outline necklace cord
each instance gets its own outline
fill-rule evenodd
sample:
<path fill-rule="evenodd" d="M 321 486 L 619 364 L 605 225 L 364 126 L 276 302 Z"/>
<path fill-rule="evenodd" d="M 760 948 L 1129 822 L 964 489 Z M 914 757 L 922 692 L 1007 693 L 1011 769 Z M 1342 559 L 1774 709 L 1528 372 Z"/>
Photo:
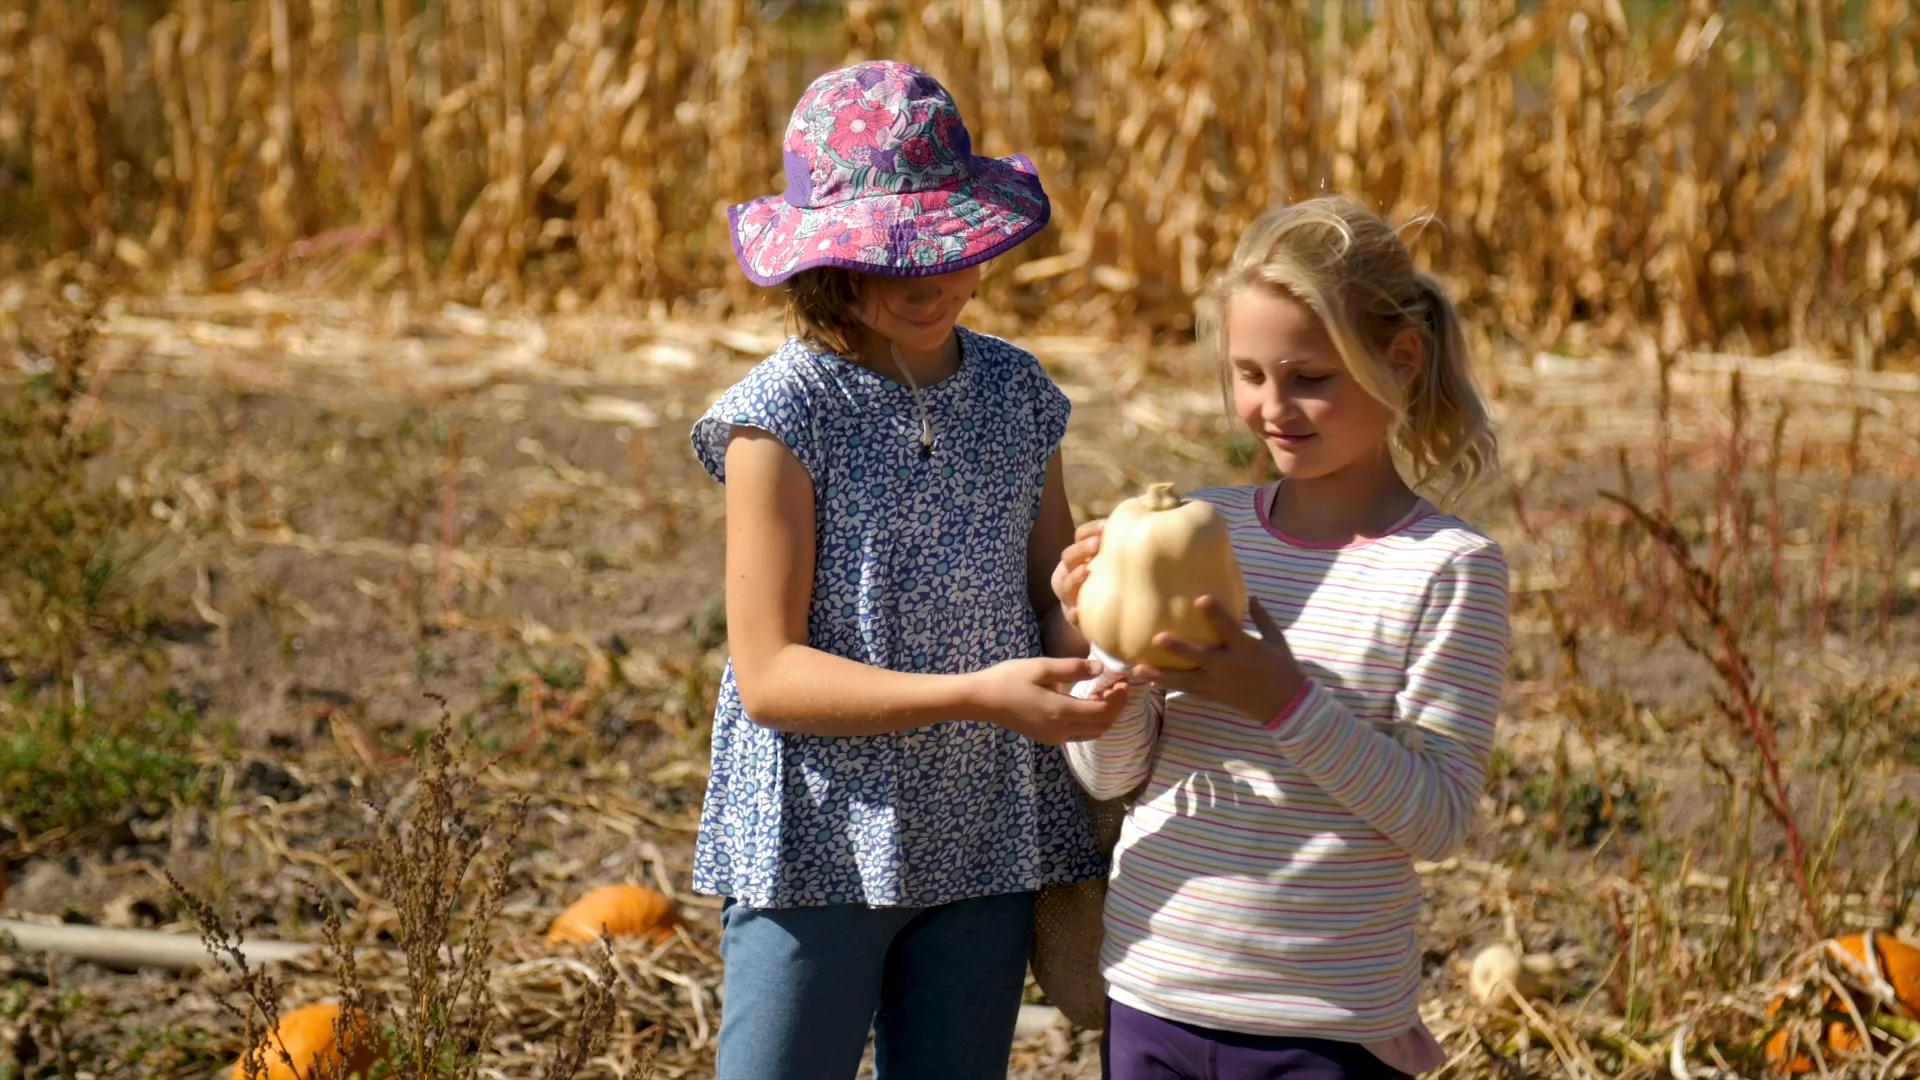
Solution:
<path fill-rule="evenodd" d="M 906 382 L 913 397 L 920 420 L 921 430 L 921 458 L 929 457 L 933 446 L 934 438 L 929 414 L 924 402 L 923 395 L 904 362 L 896 343 L 889 342 L 890 349 L 893 360 Z"/>

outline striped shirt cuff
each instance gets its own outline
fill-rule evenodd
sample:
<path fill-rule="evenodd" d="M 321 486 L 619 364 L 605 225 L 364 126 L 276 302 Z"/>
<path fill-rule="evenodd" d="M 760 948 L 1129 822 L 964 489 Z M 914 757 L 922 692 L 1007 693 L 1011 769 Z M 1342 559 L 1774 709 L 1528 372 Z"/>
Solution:
<path fill-rule="evenodd" d="M 1283 709 L 1263 725 L 1267 729 L 1276 731 L 1296 716 L 1308 699 L 1315 685 L 1311 678 L 1303 678 L 1294 696 Z"/>

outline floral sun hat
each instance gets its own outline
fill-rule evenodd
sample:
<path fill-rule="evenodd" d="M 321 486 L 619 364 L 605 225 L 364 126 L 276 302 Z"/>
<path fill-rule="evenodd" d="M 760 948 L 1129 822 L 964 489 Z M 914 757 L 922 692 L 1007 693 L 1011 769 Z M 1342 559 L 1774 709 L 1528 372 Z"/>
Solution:
<path fill-rule="evenodd" d="M 758 285 L 772 286 L 805 269 L 832 266 L 889 278 L 947 274 L 991 259 L 1026 240 L 1048 222 L 1051 206 L 1031 161 L 1024 154 L 1001 159 L 974 156 L 970 136 L 949 93 L 938 81 L 913 65 L 875 60 L 830 72 L 815 80 L 797 103 L 783 139 L 787 190 L 728 208 L 735 254 L 746 275 Z"/>

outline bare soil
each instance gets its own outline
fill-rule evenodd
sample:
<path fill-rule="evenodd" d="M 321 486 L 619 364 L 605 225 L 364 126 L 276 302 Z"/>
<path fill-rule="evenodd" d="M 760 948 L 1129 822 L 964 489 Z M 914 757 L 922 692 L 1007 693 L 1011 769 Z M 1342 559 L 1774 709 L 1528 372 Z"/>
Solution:
<path fill-rule="evenodd" d="M 643 959 L 644 994 L 593 1075 L 635 1075 L 649 1045 L 659 1076 L 705 1076 L 718 1011 L 717 900 L 688 894 L 689 864 L 706 766 L 705 727 L 724 654 L 722 495 L 688 450 L 690 421 L 778 341 L 772 323 L 695 325 L 596 314 L 515 321 L 471 312 L 248 295 L 200 300 L 126 299 L 105 328 L 101 406 L 120 426 L 114 476 L 164 539 L 143 564 L 169 618 L 167 678 L 202 714 L 209 805 L 129 824 L 116 844 L 30 854 L 11 868 L 4 915 L 192 931 L 158 872 L 168 869 L 260 938 L 315 938 L 318 888 L 352 902 L 351 932 L 373 942 L 391 927 L 390 913 L 355 892 L 348 839 L 366 827 L 355 792 L 404 785 L 409 747 L 445 699 L 480 753 L 499 755 L 493 781 L 531 799 L 505 930 L 512 959 L 537 965 L 545 922 L 590 885 L 629 879 L 661 886 L 683 904 L 686 933 Z M 1425 936 L 1434 1024 L 1464 1056 L 1478 1038 L 1456 965 L 1477 946 L 1514 933 L 1534 952 L 1568 952 L 1564 1009 L 1606 1011 L 1623 909 L 1666 881 L 1699 925 L 1674 931 L 1697 953 L 1723 918 L 1736 798 L 1707 755 L 1745 775 L 1753 760 L 1713 702 L 1720 678 L 1680 642 L 1608 618 L 1588 559 L 1624 528 L 1597 492 L 1621 489 L 1621 454 L 1641 498 L 1654 491 L 1655 382 L 1644 360 L 1528 358 L 1504 351 L 1489 372 L 1510 480 L 1536 537 L 1500 489 L 1465 510 L 1503 541 L 1514 569 L 1516 646 L 1509 703 L 1480 838 L 1429 874 Z M 1189 488 L 1256 476 L 1237 464 L 1212 373 L 1187 353 L 1152 354 L 1092 339 L 1014 337 L 1039 353 L 1074 401 L 1067 479 L 1079 518 L 1095 516 L 1151 479 Z M 1833 576 L 1828 633 L 1755 634 L 1749 645 L 1773 691 L 1810 832 L 1831 818 L 1833 713 L 1820 695 L 1917 678 L 1914 557 L 1897 549 L 1892 577 L 1876 572 L 1876 540 L 1864 522 Z M 78 993 L 62 1029 L 98 1076 L 204 1077 L 240 1051 L 236 1024 L 212 1006 L 225 984 L 218 975 L 127 974 L 0 954 L 0 987 Z M 1792 402 L 1794 469 L 1782 470 L 1782 553 L 1802 612 L 1845 464 L 1848 390 L 1826 367 L 1753 366 L 1749 438 L 1764 446 L 1773 403 Z M 1920 762 L 1897 747 L 1920 736 L 1920 709 L 1888 714 L 1854 796 L 1860 832 L 1888 838 L 1851 846 L 1845 923 L 1876 926 L 1914 914 L 1898 897 L 1902 868 L 1874 864 L 1898 840 L 1901 799 L 1920 795 Z M 1725 361 L 1699 356 L 1675 369 L 1674 506 L 1707 507 L 1724 474 Z M 1912 489 L 1916 460 L 1906 384 L 1888 377 L 1849 499 L 1867 509 Z M 1016 1076 L 1095 1077 L 1091 1035 L 1053 1031 L 1021 1043 Z M 1775 876 L 1751 885 L 1776 957 L 1797 944 L 1794 901 Z M 1578 628 L 1576 679 L 1548 616 L 1554 597 Z M 1893 592 L 1885 636 L 1876 623 L 1886 578 Z M 1761 826 L 1761 862 L 1774 863 L 1777 835 Z M 539 1045 L 502 1052 L 531 1072 Z M 320 992 L 318 974 L 288 987 Z"/>

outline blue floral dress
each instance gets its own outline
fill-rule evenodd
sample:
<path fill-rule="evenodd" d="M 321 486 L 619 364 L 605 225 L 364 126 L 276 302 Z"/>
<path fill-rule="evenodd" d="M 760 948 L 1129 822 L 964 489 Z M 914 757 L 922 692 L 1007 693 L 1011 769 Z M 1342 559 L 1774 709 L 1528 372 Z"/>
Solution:
<path fill-rule="evenodd" d="M 953 376 L 921 389 L 937 441 L 923 459 L 919 416 L 908 388 L 846 359 L 792 339 L 723 395 L 693 427 L 693 448 L 707 472 L 724 484 L 724 455 L 733 424 L 764 429 L 781 439 L 811 475 L 815 489 L 817 554 L 809 620 L 811 646 L 862 663 L 903 672 L 962 673 L 1041 653 L 1039 628 L 1026 591 L 1027 542 L 1038 515 L 1046 467 L 1065 430 L 1070 405 L 1033 356 L 1003 341 L 961 329 L 962 362 Z M 696 852 L 693 888 L 761 908 L 828 905 L 925 906 L 1094 878 L 1105 871 L 1062 751 L 985 722 L 957 722 L 880 735 L 830 737 L 773 731 L 744 715 L 730 662 L 720 688 L 712 738 L 712 762 Z"/>

